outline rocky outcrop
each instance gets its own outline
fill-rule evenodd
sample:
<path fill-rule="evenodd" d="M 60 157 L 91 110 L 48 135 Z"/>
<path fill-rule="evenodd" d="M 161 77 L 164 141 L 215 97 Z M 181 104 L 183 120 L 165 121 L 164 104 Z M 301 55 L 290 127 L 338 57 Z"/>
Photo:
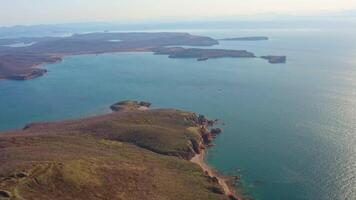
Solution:
<path fill-rule="evenodd" d="M 213 135 L 217 135 L 221 133 L 222 131 L 222 129 L 220 128 L 213 128 L 212 130 L 211 128 L 211 132 Z"/>
<path fill-rule="evenodd" d="M 213 120 L 211 120 L 207 119 L 204 115 L 198 115 L 197 119 L 195 120 L 197 124 L 199 124 L 205 126 L 214 126 L 217 122 L 218 120 L 217 119 Z"/>
<path fill-rule="evenodd" d="M 140 101 L 136 101 L 126 100 L 128 101 L 123 101 L 116 103 L 111 106 L 110 105 L 111 110 L 116 111 L 138 110 L 142 109 L 140 110 L 148 109 L 151 105 L 151 103 L 150 102 Z"/>
<path fill-rule="evenodd" d="M 220 128 L 211 128 L 209 131 L 209 127 L 210 127 L 214 126 L 217 122 L 219 120 L 211 120 L 207 119 L 204 115 L 199 115 L 196 120 L 195 120 L 198 125 L 200 125 L 199 133 L 200 131 L 200 133 L 205 146 L 211 146 L 212 144 L 213 139 L 222 132 L 222 129 Z"/>

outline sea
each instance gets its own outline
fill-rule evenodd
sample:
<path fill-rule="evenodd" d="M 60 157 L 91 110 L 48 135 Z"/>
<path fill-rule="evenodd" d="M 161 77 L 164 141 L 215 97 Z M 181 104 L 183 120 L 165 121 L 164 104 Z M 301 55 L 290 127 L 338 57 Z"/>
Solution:
<path fill-rule="evenodd" d="M 154 55 L 150 53 L 115 53 L 96 55 L 68 56 L 61 62 L 44 66 L 49 72 L 45 76 L 27 81 L 0 80 L 0 130 L 18 129 L 31 122 L 53 121 L 86 117 L 110 112 L 109 107 L 113 103 L 124 100 L 142 100 L 152 102 L 154 108 L 175 108 L 187 110 L 202 114 L 212 119 L 219 118 L 223 133 L 214 140 L 215 145 L 208 150 L 206 162 L 224 175 L 238 175 L 240 179 L 237 184 L 243 194 L 258 200 L 356 200 L 356 27 L 352 21 L 343 23 L 333 22 L 316 23 L 306 26 L 299 22 L 284 22 L 274 26 L 262 26 L 263 22 L 250 26 L 241 26 L 237 23 L 233 26 L 180 29 L 171 28 L 163 31 L 178 31 L 218 38 L 256 36 L 267 36 L 270 40 L 262 41 L 220 41 L 219 45 L 205 48 L 241 49 L 251 51 L 258 56 L 271 55 L 287 55 L 287 64 L 270 64 L 265 60 L 258 58 L 229 58 L 211 59 L 199 62 L 194 59 L 171 59 L 164 55 Z"/>

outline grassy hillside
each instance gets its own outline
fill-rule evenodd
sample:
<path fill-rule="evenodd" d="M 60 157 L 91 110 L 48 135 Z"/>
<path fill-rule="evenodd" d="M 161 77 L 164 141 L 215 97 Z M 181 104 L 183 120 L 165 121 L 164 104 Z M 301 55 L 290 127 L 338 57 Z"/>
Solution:
<path fill-rule="evenodd" d="M 171 109 L 135 110 L 116 112 L 111 114 L 97 117 L 65 122 L 34 124 L 27 126 L 24 130 L 0 134 L 0 199 L 34 199 L 38 200 L 75 199 L 134 199 L 174 200 L 195 199 L 228 199 L 221 192 L 220 186 L 203 172 L 199 166 L 188 161 L 194 154 L 195 145 L 201 145 L 202 141 L 199 130 L 198 118 L 195 114 Z"/>

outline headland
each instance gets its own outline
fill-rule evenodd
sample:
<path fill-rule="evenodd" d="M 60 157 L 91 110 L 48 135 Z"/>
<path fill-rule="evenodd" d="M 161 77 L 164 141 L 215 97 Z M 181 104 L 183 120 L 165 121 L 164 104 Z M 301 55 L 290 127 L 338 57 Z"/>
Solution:
<path fill-rule="evenodd" d="M 135 101 L 124 101 L 112 105 L 113 113 L 89 118 L 59 122 L 32 123 L 19 130 L 5 132 L 0 134 L 0 199 L 77 199 L 81 200 L 112 199 L 187 199 L 216 200 L 241 199 L 236 196 L 232 187 L 228 186 L 223 178 L 211 172 L 201 157 L 206 149 L 222 130 L 213 127 L 215 122 L 195 113 L 173 109 L 149 109 L 150 103 Z"/>

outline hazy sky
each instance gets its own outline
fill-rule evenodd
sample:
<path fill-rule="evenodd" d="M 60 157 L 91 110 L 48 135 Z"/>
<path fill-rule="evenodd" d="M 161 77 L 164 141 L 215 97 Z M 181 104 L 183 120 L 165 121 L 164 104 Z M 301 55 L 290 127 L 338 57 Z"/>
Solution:
<path fill-rule="evenodd" d="M 230 17 L 244 15 L 250 15 L 270 13 L 281 14 L 304 15 L 316 14 L 324 12 L 350 10 L 356 10 L 356 0 L 0 0 L 0 25 L 28 24 L 51 23 L 74 22 L 99 21 L 156 20 L 181 19 L 194 19 L 207 17 L 211 18 Z"/>

